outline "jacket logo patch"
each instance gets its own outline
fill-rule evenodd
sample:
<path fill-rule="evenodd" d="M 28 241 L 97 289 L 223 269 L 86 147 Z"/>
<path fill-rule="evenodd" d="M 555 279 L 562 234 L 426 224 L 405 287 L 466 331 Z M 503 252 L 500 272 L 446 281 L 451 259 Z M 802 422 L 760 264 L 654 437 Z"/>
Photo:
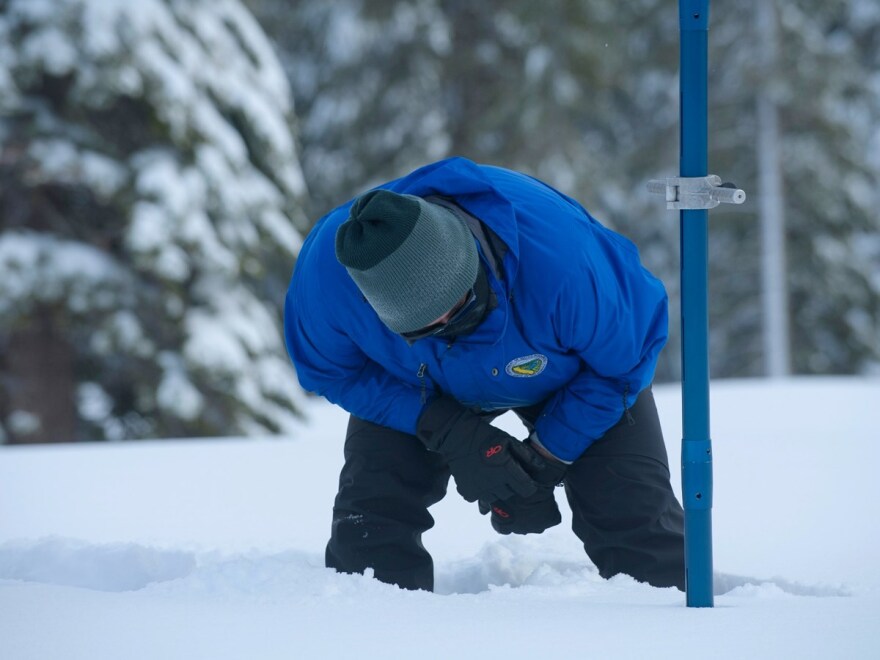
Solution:
<path fill-rule="evenodd" d="M 515 377 L 531 377 L 536 376 L 544 370 L 549 359 L 543 354 L 534 354 L 511 360 L 506 366 L 505 370 L 508 375 Z"/>

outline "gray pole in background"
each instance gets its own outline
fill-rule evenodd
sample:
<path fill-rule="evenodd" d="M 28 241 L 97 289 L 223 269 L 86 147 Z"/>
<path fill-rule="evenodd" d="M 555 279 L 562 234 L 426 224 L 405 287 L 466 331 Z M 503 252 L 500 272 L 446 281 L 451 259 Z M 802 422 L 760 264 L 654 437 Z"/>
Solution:
<path fill-rule="evenodd" d="M 778 113 L 771 87 L 773 74 L 777 69 L 778 43 L 776 7 L 774 0 L 756 0 L 756 28 L 762 76 L 757 95 L 757 110 L 758 196 L 762 246 L 762 277 L 763 345 L 765 375 L 772 378 L 784 377 L 790 373 L 791 366 L 785 235 L 784 198 L 780 159 Z"/>

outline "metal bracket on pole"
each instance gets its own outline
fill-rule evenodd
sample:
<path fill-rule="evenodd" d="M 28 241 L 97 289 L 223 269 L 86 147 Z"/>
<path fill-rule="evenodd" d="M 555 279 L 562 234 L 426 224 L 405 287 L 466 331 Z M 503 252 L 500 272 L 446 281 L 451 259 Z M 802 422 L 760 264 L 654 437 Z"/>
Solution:
<path fill-rule="evenodd" d="M 668 210 L 689 210 L 714 208 L 721 203 L 742 204 L 746 198 L 746 193 L 731 183 L 723 183 L 720 177 L 716 175 L 709 175 L 704 177 L 669 177 L 665 179 L 650 180 L 647 185 L 649 192 L 653 193 L 664 194 Z"/>

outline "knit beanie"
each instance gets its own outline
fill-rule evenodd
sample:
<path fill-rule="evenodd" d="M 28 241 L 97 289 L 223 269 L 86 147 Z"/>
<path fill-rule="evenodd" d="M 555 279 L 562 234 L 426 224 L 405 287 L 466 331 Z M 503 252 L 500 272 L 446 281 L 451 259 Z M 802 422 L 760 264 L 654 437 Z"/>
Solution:
<path fill-rule="evenodd" d="M 398 334 L 416 331 L 428 325 L 449 311 L 475 283 L 478 269 L 478 256 L 474 238 L 467 226 L 452 211 L 412 195 L 399 194 L 386 190 L 376 190 L 364 194 L 353 203 L 349 218 L 337 229 L 335 247 L 336 256 L 385 325 Z"/>

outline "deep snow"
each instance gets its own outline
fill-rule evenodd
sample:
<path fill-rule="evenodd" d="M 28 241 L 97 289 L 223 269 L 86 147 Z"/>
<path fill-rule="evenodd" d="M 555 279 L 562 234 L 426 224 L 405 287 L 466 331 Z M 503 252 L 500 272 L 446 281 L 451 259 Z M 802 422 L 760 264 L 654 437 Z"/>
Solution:
<path fill-rule="evenodd" d="M 540 656 L 602 658 L 880 658 L 880 517 L 875 513 L 880 491 L 875 473 L 880 462 L 880 379 L 839 379 L 713 382 L 712 430 L 715 480 L 714 536 L 718 594 L 715 609 L 687 609 L 680 591 L 650 588 L 622 575 L 607 582 L 598 577 L 565 522 L 544 535 L 512 538 L 495 536 L 485 519 L 453 491 L 433 511 L 438 524 L 424 539 L 436 560 L 437 594 L 405 592 L 365 577 L 338 575 L 323 568 L 322 555 L 339 466 L 346 415 L 322 402 L 309 408 L 311 423 L 292 439 L 157 442 L 0 449 L 0 657 L 4 660 L 202 658 L 528 658 Z M 681 400 L 677 386 L 655 387 L 677 487 Z M 517 423 L 506 417 L 501 424 L 521 435 Z"/>

